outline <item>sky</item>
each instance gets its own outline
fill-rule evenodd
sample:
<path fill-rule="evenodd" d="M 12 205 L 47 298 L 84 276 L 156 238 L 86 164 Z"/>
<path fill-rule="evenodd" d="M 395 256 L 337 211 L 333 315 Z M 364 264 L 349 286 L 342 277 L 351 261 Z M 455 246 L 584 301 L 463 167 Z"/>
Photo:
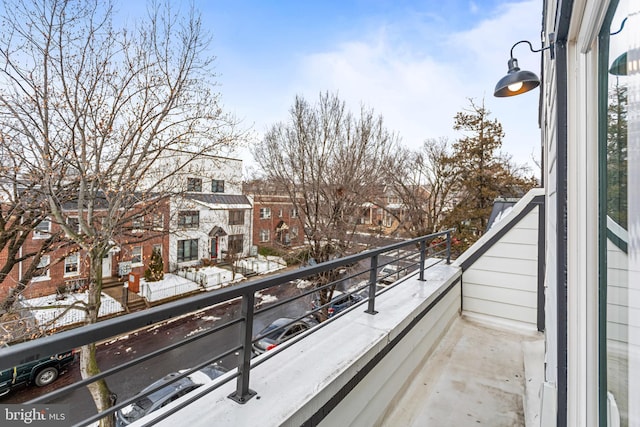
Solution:
<path fill-rule="evenodd" d="M 502 151 L 511 154 L 517 163 L 531 165 L 535 174 L 539 175 L 534 159 L 540 159 L 540 133 L 538 125 L 539 89 L 511 98 L 494 98 L 493 93 L 497 81 L 506 74 L 510 49 L 518 40 L 529 40 L 537 50 L 541 47 L 542 2 L 538 0 L 517 1 L 485 0 L 271 0 L 192 0 L 196 8 L 202 13 L 203 26 L 212 34 L 211 51 L 215 57 L 216 80 L 225 111 L 236 116 L 250 132 L 250 144 L 260 141 L 268 127 L 286 120 L 297 94 L 314 104 L 321 92 L 337 93 L 354 114 L 364 105 L 383 117 L 386 127 L 400 136 L 403 145 L 418 150 L 425 139 L 447 137 L 452 142 L 462 135 L 453 128 L 455 114 L 469 107 L 469 98 L 485 106 L 502 125 L 505 133 Z M 540 74 L 540 54 L 531 52 L 525 43 L 513 50 L 521 68 Z M 249 150 L 245 148 L 232 155 L 244 160 L 245 172 L 256 167 Z M 120 5 L 126 11 L 131 4 Z"/>

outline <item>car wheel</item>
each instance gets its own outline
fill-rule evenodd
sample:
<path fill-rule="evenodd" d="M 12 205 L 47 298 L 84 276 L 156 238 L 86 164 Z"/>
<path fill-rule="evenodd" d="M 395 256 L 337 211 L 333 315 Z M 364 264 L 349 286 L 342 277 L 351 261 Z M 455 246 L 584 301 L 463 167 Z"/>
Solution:
<path fill-rule="evenodd" d="M 41 387 L 50 384 L 57 379 L 58 375 L 58 370 L 54 367 L 48 367 L 38 372 L 35 378 L 35 384 Z"/>

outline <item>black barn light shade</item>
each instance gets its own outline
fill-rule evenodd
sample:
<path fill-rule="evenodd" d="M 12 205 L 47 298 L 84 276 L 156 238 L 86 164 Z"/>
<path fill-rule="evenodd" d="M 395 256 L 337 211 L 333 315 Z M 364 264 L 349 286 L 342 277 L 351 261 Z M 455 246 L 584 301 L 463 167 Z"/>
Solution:
<path fill-rule="evenodd" d="M 499 97 L 506 97 L 518 95 L 534 89 L 540 85 L 540 80 L 534 72 L 523 70 L 519 68 L 517 59 L 513 57 L 513 50 L 519 43 L 527 43 L 532 52 L 540 52 L 551 48 L 551 59 L 554 59 L 554 53 L 553 49 L 554 43 L 554 34 L 549 35 L 550 42 L 549 46 L 538 50 L 534 50 L 530 42 L 525 40 L 519 41 L 512 46 L 510 58 L 508 62 L 508 70 L 507 75 L 500 79 L 495 88 L 494 96 Z"/>
<path fill-rule="evenodd" d="M 536 74 L 532 72 L 519 69 L 516 58 L 511 58 L 508 62 L 509 69 L 507 75 L 500 79 L 495 88 L 494 96 L 499 97 L 505 97 L 518 95 L 534 89 L 540 85 L 540 81 Z"/>

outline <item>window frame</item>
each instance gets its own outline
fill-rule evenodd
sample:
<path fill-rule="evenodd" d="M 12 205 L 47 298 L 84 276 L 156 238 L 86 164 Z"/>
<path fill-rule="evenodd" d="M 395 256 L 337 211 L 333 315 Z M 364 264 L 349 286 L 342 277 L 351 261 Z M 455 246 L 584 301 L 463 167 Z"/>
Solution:
<path fill-rule="evenodd" d="M 52 224 L 50 219 L 46 218 L 41 221 L 33 230 L 33 239 L 43 239 L 47 238 L 51 236 L 51 230 Z M 42 229 L 42 231 L 40 228 L 43 223 L 47 223 L 46 230 Z"/>
<path fill-rule="evenodd" d="M 50 274 L 50 261 L 51 263 L 50 255 L 43 255 L 40 260 L 38 264 L 37 268 L 44 268 L 45 266 L 49 266 L 45 271 L 44 274 L 39 275 L 37 276 L 33 276 L 31 279 L 32 282 L 51 280 Z M 41 264 L 46 260 L 46 264 L 42 265 Z"/>
<path fill-rule="evenodd" d="M 225 191 L 225 181 L 223 180 L 219 180 L 216 179 L 212 180 L 211 188 L 211 192 L 214 193 L 224 193 Z"/>
<path fill-rule="evenodd" d="M 199 258 L 199 243 L 198 239 L 183 239 L 177 241 L 177 249 L 176 258 L 178 263 L 197 261 Z M 185 250 L 187 243 L 189 246 L 189 258 L 185 258 Z M 193 250 L 195 246 L 195 258 L 193 255 Z"/>
<path fill-rule="evenodd" d="M 188 177 L 187 180 L 186 191 L 189 192 L 202 192 L 202 178 L 190 177 Z"/>
<path fill-rule="evenodd" d="M 135 246 L 131 247 L 131 263 L 132 267 L 138 266 L 142 266 L 143 264 L 143 246 L 141 245 L 137 245 L 139 246 Z M 139 249 L 139 255 L 136 255 L 136 251 L 137 253 Z M 137 257 L 139 257 L 139 260 L 136 260 Z"/>
<path fill-rule="evenodd" d="M 228 211 L 229 213 L 228 225 L 244 225 L 245 223 L 245 210 L 239 209 L 232 209 Z"/>
<path fill-rule="evenodd" d="M 236 234 L 232 235 L 228 236 L 227 248 L 229 253 L 238 254 L 242 254 L 244 250 L 244 235 L 242 234 Z M 235 247 L 236 243 L 234 242 L 240 242 L 239 248 Z"/>
<path fill-rule="evenodd" d="M 270 219 L 271 217 L 271 208 L 269 207 L 261 207 L 259 210 L 259 218 L 262 219 Z"/>
<path fill-rule="evenodd" d="M 64 262 L 64 277 L 71 277 L 80 275 L 80 257 L 78 252 L 76 252 L 66 256 Z M 71 271 L 68 271 L 68 266 L 72 266 L 75 265 L 75 270 Z M 75 262 L 70 264 L 69 260 L 71 257 L 75 257 Z"/>
<path fill-rule="evenodd" d="M 178 228 L 183 229 L 198 229 L 200 225 L 199 219 L 199 215 L 200 211 L 196 210 L 187 210 L 183 211 L 178 211 Z"/>

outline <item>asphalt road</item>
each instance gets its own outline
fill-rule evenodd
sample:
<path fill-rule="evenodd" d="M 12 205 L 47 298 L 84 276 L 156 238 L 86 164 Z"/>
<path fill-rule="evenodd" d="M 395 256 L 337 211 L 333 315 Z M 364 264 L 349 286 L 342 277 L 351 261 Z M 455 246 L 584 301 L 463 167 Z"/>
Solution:
<path fill-rule="evenodd" d="M 231 303 L 227 303 L 158 325 L 147 328 L 99 345 L 97 354 L 98 364 L 103 370 L 164 347 L 197 333 L 228 321 L 238 316 L 240 305 L 238 300 Z M 240 325 L 234 325 L 191 343 L 180 347 L 132 368 L 115 374 L 106 380 L 110 388 L 120 399 L 131 397 L 145 387 L 169 373 L 188 368 L 207 361 L 213 357 L 239 345 Z M 51 385 L 41 388 L 32 386 L 19 389 L 0 399 L 0 403 L 23 403 L 53 390 L 81 380 L 77 361 Z M 69 424 L 76 423 L 96 413 L 94 402 L 85 387 L 64 395 L 64 397 L 47 403 L 70 404 Z M 256 315 L 254 322 L 254 335 L 278 317 L 301 317 L 310 307 L 310 299 L 307 297 Z M 293 296 L 302 292 L 294 286 L 288 286 L 262 292 L 267 298 L 271 296 L 281 299 Z M 237 365 L 237 353 L 217 362 L 230 370 Z M 265 303 L 261 307 L 267 307 L 271 303 Z"/>
<path fill-rule="evenodd" d="M 183 317 L 172 319 L 162 324 L 140 330 L 99 345 L 97 355 L 99 367 L 104 370 L 182 340 L 199 332 L 207 330 L 238 317 L 240 308 L 239 300 L 223 304 Z M 119 401 L 131 397 L 153 382 L 172 372 L 193 367 L 229 350 L 239 345 L 240 333 L 240 325 L 235 325 L 173 350 L 135 367 L 110 376 L 107 380 L 110 390 L 117 395 Z M 0 403 L 24 403 L 41 395 L 81 380 L 77 361 L 53 383 L 46 387 L 23 387 L 0 399 Z M 301 317 L 311 308 L 311 295 L 303 298 L 256 315 L 253 326 L 254 336 L 263 328 L 278 317 Z M 66 394 L 63 398 L 48 402 L 72 405 L 69 417 L 70 424 L 76 423 L 96 413 L 94 402 L 85 387 Z M 299 295 L 302 291 L 293 284 L 289 286 L 281 286 L 262 292 L 265 303 L 260 307 L 265 308 L 277 301 Z M 343 291 L 369 277 L 368 271 L 356 277 L 352 278 L 338 287 Z M 237 364 L 237 353 L 216 362 L 228 369 L 233 369 Z M 369 266 L 369 260 L 364 260 L 357 267 L 358 271 L 365 271 Z M 379 260 L 380 264 L 392 261 L 394 257 L 381 256 Z"/>

